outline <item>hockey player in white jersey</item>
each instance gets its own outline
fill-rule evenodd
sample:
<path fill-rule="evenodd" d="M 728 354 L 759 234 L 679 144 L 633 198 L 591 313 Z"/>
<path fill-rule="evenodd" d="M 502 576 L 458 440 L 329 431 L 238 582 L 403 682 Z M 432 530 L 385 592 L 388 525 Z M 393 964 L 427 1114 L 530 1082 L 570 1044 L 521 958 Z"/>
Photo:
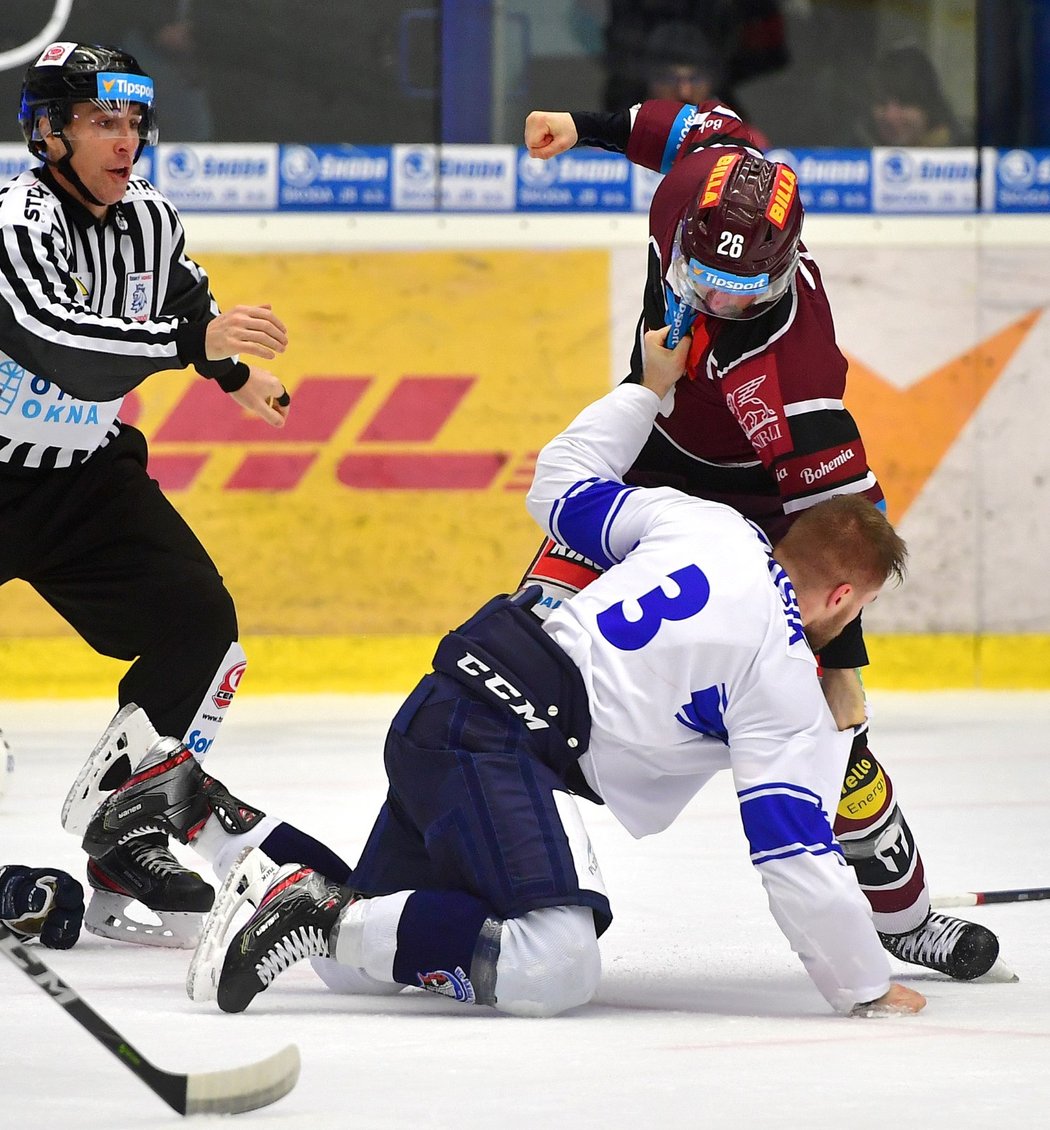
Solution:
<path fill-rule="evenodd" d="M 830 827 L 851 738 L 837 729 L 821 691 L 812 649 L 833 636 L 904 567 L 905 547 L 879 510 L 860 496 L 840 496 L 807 510 L 774 551 L 758 528 L 725 506 L 664 489 L 627 488 L 622 481 L 681 371 L 688 345 L 663 350 L 666 329 L 647 333 L 645 383 L 621 386 L 591 406 L 542 451 L 528 498 L 529 511 L 555 538 L 605 567 L 605 574 L 541 624 L 516 600 L 499 596 L 439 644 L 433 668 L 399 710 L 386 739 L 389 794 L 354 873 L 338 877 L 295 866 L 276 873 L 239 849 L 262 840 L 272 816 L 236 830 L 229 818 L 240 806 L 175 743 L 159 743 L 120 790 L 102 804 L 88 826 L 84 848 L 94 854 L 147 819 L 192 844 L 228 876 L 202 936 L 189 981 L 195 996 L 215 994 L 224 1011 L 239 1012 L 285 968 L 304 957 L 335 959 L 317 967 L 326 979 L 352 991 L 393 991 L 408 984 L 517 1015 L 552 1015 L 590 1000 L 601 976 L 598 938 L 611 921 L 610 903 L 572 792 L 602 803 L 637 837 L 664 830 L 715 772 L 731 770 L 753 862 L 763 880 L 773 916 L 829 1005 L 843 1013 L 917 1012 L 926 1002 L 920 994 L 890 982 L 888 962 L 865 902 Z M 236 913 L 246 894 L 259 908 L 239 930 Z"/>

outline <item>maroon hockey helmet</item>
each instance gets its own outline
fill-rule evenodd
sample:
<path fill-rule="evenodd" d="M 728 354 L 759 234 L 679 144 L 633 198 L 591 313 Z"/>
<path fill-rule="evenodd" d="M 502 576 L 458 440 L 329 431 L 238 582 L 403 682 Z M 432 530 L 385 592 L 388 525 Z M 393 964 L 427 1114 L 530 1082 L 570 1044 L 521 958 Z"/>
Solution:
<path fill-rule="evenodd" d="M 788 288 L 798 265 L 803 209 L 794 171 L 785 164 L 771 162 L 738 148 L 711 149 L 714 159 L 676 234 L 668 280 L 681 300 L 705 313 L 727 319 L 755 318 L 779 300 Z"/>

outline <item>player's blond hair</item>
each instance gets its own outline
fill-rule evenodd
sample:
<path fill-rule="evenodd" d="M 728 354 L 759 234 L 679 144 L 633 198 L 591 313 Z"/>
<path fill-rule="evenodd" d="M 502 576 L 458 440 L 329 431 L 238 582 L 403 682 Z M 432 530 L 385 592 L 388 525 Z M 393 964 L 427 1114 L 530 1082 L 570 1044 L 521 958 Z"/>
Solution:
<path fill-rule="evenodd" d="M 781 552 L 792 561 L 792 577 L 796 584 L 829 587 L 844 583 L 866 590 L 881 588 L 891 577 L 896 585 L 902 582 L 906 573 L 907 547 L 883 513 L 863 495 L 837 495 L 802 512 L 779 542 L 774 552 Z"/>

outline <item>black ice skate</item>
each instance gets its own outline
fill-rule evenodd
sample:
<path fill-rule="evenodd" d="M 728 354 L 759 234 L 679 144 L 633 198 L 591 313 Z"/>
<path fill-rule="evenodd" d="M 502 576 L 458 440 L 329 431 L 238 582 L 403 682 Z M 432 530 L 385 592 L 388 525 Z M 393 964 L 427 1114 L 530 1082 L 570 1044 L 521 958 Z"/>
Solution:
<path fill-rule="evenodd" d="M 988 974 L 997 963 L 999 944 L 996 935 L 982 925 L 932 911 L 921 927 L 911 933 L 900 935 L 879 934 L 880 939 L 885 949 L 902 961 L 923 966 L 942 973 L 956 980 L 970 981 Z M 1016 979 L 1010 974 L 996 979 L 1009 980 Z"/>
<path fill-rule="evenodd" d="M 165 947 L 190 948 L 196 943 L 203 915 L 210 910 L 214 900 L 214 890 L 200 875 L 183 867 L 171 853 L 162 834 L 151 833 L 135 837 L 88 862 L 87 875 L 92 894 L 84 919 L 85 928 L 93 934 L 118 940 Z M 135 901 L 145 907 L 156 922 L 145 922 L 128 912 Z"/>
<path fill-rule="evenodd" d="M 143 709 L 130 702 L 117 712 L 82 767 L 63 804 L 61 822 L 64 829 L 74 835 L 83 836 L 93 814 L 108 793 L 126 780 L 133 768 L 160 738 Z"/>
<path fill-rule="evenodd" d="M 173 836 L 183 843 L 189 843 L 214 813 L 230 834 L 242 834 L 265 815 L 233 797 L 221 782 L 205 774 L 187 747 L 175 738 L 162 738 L 155 742 L 124 783 L 103 800 L 88 823 L 83 842 L 84 851 L 96 858 L 144 831 L 154 830 Z"/>
<path fill-rule="evenodd" d="M 214 813 L 232 835 L 248 830 L 263 814 L 233 798 L 221 783 L 206 775 L 185 745 L 174 738 L 157 738 L 143 711 L 133 706 L 127 718 L 118 715 L 86 764 L 71 795 L 77 798 L 70 810 L 76 823 L 84 801 L 100 794 L 104 797 L 87 823 L 82 847 L 92 858 L 87 875 L 95 891 L 84 922 L 90 931 L 117 939 L 155 945 L 193 947 L 199 934 L 202 918 L 215 901 L 213 889 L 196 873 L 183 868 L 165 845 L 168 834 L 187 844 Z M 100 791 L 110 783 L 105 780 L 116 754 L 140 753 L 143 741 L 154 738 L 130 776 L 107 796 Z M 146 923 L 128 913 L 131 901 L 138 901 L 159 920 L 159 925 Z"/>
<path fill-rule="evenodd" d="M 307 957 L 328 957 L 329 937 L 344 907 L 356 897 L 350 888 L 330 883 L 309 868 L 293 867 L 283 869 L 261 899 L 255 912 L 229 943 L 217 982 L 217 1001 L 222 1011 L 243 1012 L 258 993 L 266 989 L 276 976 L 295 963 Z M 212 915 L 221 918 L 231 909 L 220 898 Z M 206 935 L 210 933 L 210 918 L 204 929 Z M 236 894 L 236 879 L 229 888 Z"/>
<path fill-rule="evenodd" d="M 241 851 L 217 892 L 213 908 L 204 924 L 187 972 L 186 988 L 188 996 L 196 1002 L 215 1001 L 217 994 L 217 985 L 230 935 L 237 920 L 246 921 L 247 914 L 241 914 L 242 907 L 248 913 L 253 913 L 282 870 L 261 848 L 247 847 Z"/>
<path fill-rule="evenodd" d="M 202 787 L 206 776 L 190 751 L 176 738 L 162 738 L 154 743 L 126 781 L 102 800 L 87 826 L 82 846 L 91 857 L 97 858 L 143 831 L 155 830 L 172 835 L 185 844 L 203 825 L 212 811 Z"/>

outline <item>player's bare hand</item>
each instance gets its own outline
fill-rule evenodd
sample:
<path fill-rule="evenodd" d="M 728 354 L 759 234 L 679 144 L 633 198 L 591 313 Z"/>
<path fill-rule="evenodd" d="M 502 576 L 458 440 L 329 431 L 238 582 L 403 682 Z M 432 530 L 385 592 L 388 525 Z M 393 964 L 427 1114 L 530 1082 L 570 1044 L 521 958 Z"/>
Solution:
<path fill-rule="evenodd" d="M 578 140 L 578 133 L 571 114 L 564 112 L 531 111 L 526 119 L 524 137 L 525 144 L 531 157 L 546 160 L 570 149 Z"/>
<path fill-rule="evenodd" d="M 273 313 L 269 304 L 258 306 L 237 306 L 220 314 L 208 324 L 205 339 L 206 356 L 208 360 L 217 360 L 245 353 L 270 360 L 286 349 L 288 342 L 287 328 Z"/>
<path fill-rule="evenodd" d="M 921 994 L 900 984 L 891 983 L 888 991 L 876 1000 L 855 1006 L 850 1015 L 855 1017 L 876 1018 L 899 1015 L 908 1015 L 918 1013 L 926 1006 L 926 998 Z"/>
<path fill-rule="evenodd" d="M 858 673 L 853 669 L 824 668 L 821 677 L 821 687 L 838 729 L 846 730 L 865 722 L 866 713 L 864 690 Z"/>
<path fill-rule="evenodd" d="M 274 427 L 283 427 L 290 409 L 290 399 L 280 379 L 268 371 L 254 366 L 249 366 L 249 380 L 239 389 L 229 394 L 243 408 L 257 416 Z"/>
<path fill-rule="evenodd" d="M 669 349 L 664 345 L 671 327 L 665 326 L 658 329 L 647 331 L 644 336 L 643 351 L 643 386 L 650 389 L 663 399 L 684 373 L 691 340 L 689 335 L 684 336 L 674 349 Z"/>

